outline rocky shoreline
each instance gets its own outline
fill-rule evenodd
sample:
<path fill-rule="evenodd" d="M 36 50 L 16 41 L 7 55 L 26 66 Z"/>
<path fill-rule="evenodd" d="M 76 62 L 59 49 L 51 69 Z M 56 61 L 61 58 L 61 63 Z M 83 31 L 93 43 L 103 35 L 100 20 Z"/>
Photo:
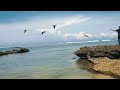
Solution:
<path fill-rule="evenodd" d="M 96 72 L 101 73 L 106 75 L 110 75 L 114 77 L 116 77 L 120 79 L 120 59 L 113 59 L 115 60 L 107 58 L 101 58 L 103 59 L 95 60 L 89 60 L 94 64 L 92 70 L 94 70 Z"/>
<path fill-rule="evenodd" d="M 88 47 L 84 46 L 86 47 L 81 47 L 80 50 L 75 51 L 75 52 L 73 53 L 82 59 L 89 61 L 92 63 L 92 68 L 91 66 L 90 68 L 88 64 L 89 71 L 90 70 L 93 72 L 101 73 L 107 75 L 111 75 L 109 76 L 120 78 L 120 46 L 118 45 L 104 45 L 102 46 L 94 46 Z"/>
<path fill-rule="evenodd" d="M 0 51 L 0 56 L 12 54 L 21 53 L 29 52 L 30 50 L 26 48 L 21 48 L 20 46 L 19 48 L 12 50 L 4 51 Z"/>

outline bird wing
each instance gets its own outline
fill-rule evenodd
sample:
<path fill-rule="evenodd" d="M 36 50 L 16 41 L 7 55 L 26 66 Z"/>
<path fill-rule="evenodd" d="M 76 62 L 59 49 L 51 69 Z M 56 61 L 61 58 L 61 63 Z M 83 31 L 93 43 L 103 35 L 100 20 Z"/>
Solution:
<path fill-rule="evenodd" d="M 24 34 L 26 31 L 28 30 L 24 30 Z"/>
<path fill-rule="evenodd" d="M 84 36 L 89 37 L 88 35 L 84 34 Z"/>
<path fill-rule="evenodd" d="M 46 32 L 47 31 L 43 31 L 42 34 Z"/>
<path fill-rule="evenodd" d="M 56 25 L 53 25 L 53 26 L 55 30 Z"/>

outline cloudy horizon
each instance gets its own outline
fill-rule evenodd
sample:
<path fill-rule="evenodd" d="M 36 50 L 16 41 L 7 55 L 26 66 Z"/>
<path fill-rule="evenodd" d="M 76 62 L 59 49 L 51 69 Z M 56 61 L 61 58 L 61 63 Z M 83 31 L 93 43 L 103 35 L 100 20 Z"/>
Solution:
<path fill-rule="evenodd" d="M 0 25 L 0 39 L 1 43 L 4 42 L 30 42 L 34 41 L 34 42 L 55 41 L 74 41 L 89 40 L 94 39 L 92 40 L 99 39 L 106 39 L 110 38 L 113 39 L 117 38 L 117 33 L 115 32 L 110 31 L 110 29 L 118 29 L 118 28 L 120 24 L 120 12 L 118 11 L 83 11 L 63 11 L 33 11 L 29 12 L 25 11 L 0 11 L 0 20 L 1 18 Z M 41 32 L 43 31 L 47 31 L 42 36 Z M 56 29 L 54 29 L 52 25 L 56 24 Z M 23 33 L 25 29 L 29 30 L 25 33 Z M 88 35 L 89 37 L 90 38 L 85 37 L 84 34 Z"/>

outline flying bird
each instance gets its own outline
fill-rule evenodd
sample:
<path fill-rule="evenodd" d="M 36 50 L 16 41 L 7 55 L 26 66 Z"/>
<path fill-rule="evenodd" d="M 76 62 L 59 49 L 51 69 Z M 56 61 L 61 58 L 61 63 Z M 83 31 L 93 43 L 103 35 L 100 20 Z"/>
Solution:
<path fill-rule="evenodd" d="M 43 31 L 42 34 L 43 34 L 47 31 Z"/>
<path fill-rule="evenodd" d="M 84 35 L 84 36 L 89 38 L 89 36 L 85 34 Z"/>
<path fill-rule="evenodd" d="M 27 30 L 24 30 L 24 32 L 25 34 Z"/>
<path fill-rule="evenodd" d="M 56 25 L 53 25 L 54 30 L 56 27 Z"/>

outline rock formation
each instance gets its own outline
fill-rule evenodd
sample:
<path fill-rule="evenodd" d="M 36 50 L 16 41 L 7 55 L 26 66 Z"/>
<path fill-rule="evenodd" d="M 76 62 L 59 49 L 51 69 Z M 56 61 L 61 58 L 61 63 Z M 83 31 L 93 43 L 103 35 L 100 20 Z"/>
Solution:
<path fill-rule="evenodd" d="M 74 52 L 74 54 L 80 57 L 80 59 L 88 60 L 89 61 L 93 63 L 93 66 L 91 67 L 90 68 L 88 64 L 88 67 L 92 70 L 90 71 L 95 71 L 95 72 L 109 75 L 115 77 L 120 78 L 120 45 L 104 45 L 102 46 L 94 46 L 88 47 L 84 46 L 86 47 L 81 47 L 80 50 Z"/>
<path fill-rule="evenodd" d="M 80 50 L 74 52 L 74 54 L 78 56 L 83 59 L 86 58 L 84 59 L 92 58 L 107 57 L 111 59 L 119 59 L 120 57 L 120 45 L 104 45 L 102 46 L 94 46 L 88 47 L 84 46 L 86 47 L 81 47 Z"/>
<path fill-rule="evenodd" d="M 23 53 L 28 52 L 30 51 L 26 48 L 21 48 L 21 47 L 18 49 L 6 51 L 2 52 L 4 51 L 0 51 L 0 56 L 5 55 L 18 53 Z"/>

